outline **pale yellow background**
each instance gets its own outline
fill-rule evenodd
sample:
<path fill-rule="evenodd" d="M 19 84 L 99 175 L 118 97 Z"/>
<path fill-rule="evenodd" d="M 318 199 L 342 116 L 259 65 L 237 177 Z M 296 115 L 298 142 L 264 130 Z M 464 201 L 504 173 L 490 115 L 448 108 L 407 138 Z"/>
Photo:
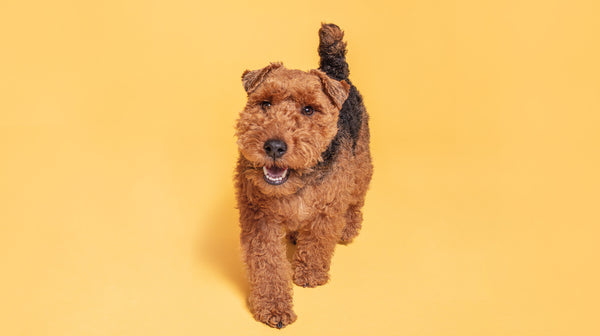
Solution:
<path fill-rule="evenodd" d="M 513 335 L 599 335 L 599 249 L 600 7 L 599 1 L 271 1 L 32 1 L 1 1 L 0 10 L 0 335 Z M 291 68 L 309 69 L 317 66 L 317 30 L 321 21 L 335 22 L 346 30 L 352 79 L 362 92 L 370 113 L 375 174 L 365 209 L 364 231 L 352 246 L 337 248 L 328 285 L 317 289 L 295 288 L 296 323 L 279 332 L 254 321 L 244 304 L 247 289 L 238 249 L 238 230 L 231 178 L 237 152 L 232 125 L 246 98 L 240 83 L 241 71 L 281 60 Z"/>

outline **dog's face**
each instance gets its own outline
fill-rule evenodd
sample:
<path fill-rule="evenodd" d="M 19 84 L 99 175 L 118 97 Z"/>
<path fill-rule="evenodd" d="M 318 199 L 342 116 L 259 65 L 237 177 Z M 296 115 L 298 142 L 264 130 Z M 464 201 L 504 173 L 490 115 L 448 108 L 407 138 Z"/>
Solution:
<path fill-rule="evenodd" d="M 337 81 L 317 70 L 306 72 L 286 69 L 279 63 L 273 63 L 263 69 L 243 72 L 242 81 L 248 96 L 248 101 L 237 122 L 236 133 L 238 146 L 242 155 L 251 164 L 241 173 L 265 194 L 291 194 L 303 185 L 302 176 L 311 172 L 321 159 L 321 155 L 326 149 L 337 133 L 337 123 L 341 107 L 348 95 L 350 86 L 346 83 Z"/>

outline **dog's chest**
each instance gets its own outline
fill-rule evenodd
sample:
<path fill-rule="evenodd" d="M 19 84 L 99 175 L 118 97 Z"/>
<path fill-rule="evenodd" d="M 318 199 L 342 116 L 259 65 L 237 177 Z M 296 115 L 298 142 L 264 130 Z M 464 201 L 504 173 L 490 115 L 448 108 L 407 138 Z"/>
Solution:
<path fill-rule="evenodd" d="M 312 212 L 309 207 L 304 200 L 300 197 L 298 197 L 297 202 L 297 217 L 300 222 L 307 220 L 310 216 Z"/>
<path fill-rule="evenodd" d="M 314 216 L 315 210 L 311 203 L 302 197 L 298 195 L 294 195 L 285 199 L 278 200 L 280 203 L 279 208 L 283 210 L 286 215 L 285 221 L 287 225 L 291 230 L 297 229 L 299 225 Z"/>

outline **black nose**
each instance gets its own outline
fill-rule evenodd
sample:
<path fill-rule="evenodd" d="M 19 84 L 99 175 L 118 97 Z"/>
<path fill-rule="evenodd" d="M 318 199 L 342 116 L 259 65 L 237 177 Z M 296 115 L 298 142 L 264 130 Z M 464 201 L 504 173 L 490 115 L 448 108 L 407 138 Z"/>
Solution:
<path fill-rule="evenodd" d="M 273 158 L 274 159 L 280 158 L 285 153 L 287 149 L 287 144 L 283 141 L 274 139 L 270 139 L 265 142 L 264 147 L 263 147 L 267 155 Z"/>

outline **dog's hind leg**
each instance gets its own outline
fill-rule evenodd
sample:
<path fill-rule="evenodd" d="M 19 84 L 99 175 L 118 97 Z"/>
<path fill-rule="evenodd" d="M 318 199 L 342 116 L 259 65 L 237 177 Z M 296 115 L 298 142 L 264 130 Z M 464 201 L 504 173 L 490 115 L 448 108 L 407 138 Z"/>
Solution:
<path fill-rule="evenodd" d="M 362 226 L 363 216 L 361 211 L 362 205 L 351 205 L 348 209 L 345 215 L 346 224 L 342 232 L 341 237 L 338 243 L 346 245 L 352 242 L 354 238 L 358 235 Z"/>

